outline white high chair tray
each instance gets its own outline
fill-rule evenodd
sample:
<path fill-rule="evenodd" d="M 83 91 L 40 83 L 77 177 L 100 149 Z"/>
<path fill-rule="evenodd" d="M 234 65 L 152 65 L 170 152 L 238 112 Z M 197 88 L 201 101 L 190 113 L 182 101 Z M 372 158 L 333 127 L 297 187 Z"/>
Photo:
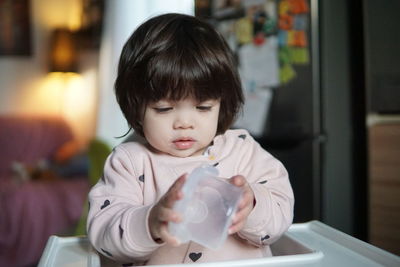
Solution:
<path fill-rule="evenodd" d="M 319 266 L 323 267 L 350 266 L 400 266 L 400 257 L 373 246 L 330 227 L 318 221 L 312 221 L 307 223 L 293 224 L 280 240 L 274 243 L 271 248 L 274 257 L 256 259 L 233 261 L 202 263 L 194 264 L 203 267 L 245 267 L 278 266 Z M 110 265 L 110 261 L 104 262 L 90 244 L 86 237 L 65 237 L 51 236 L 47 244 L 39 263 L 38 267 L 81 267 L 122 266 L 120 265 Z M 193 264 L 177 264 L 175 265 L 157 265 L 160 267 L 178 267 L 193 266 Z"/>

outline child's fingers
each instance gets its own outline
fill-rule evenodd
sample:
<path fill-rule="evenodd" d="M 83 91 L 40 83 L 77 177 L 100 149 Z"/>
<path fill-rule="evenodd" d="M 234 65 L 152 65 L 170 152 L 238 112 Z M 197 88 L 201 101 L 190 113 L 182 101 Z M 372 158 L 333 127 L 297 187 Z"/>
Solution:
<path fill-rule="evenodd" d="M 180 243 L 178 239 L 173 236 L 169 234 L 167 226 L 167 224 L 163 224 L 160 228 L 160 238 L 166 243 L 171 245 L 172 246 L 176 246 L 180 245 Z"/>
<path fill-rule="evenodd" d="M 232 224 L 230 227 L 229 233 L 231 234 L 239 231 L 243 228 L 246 222 L 247 218 L 251 212 L 252 210 L 252 206 L 248 201 L 247 204 L 243 206 L 244 207 L 238 209 L 234 217 L 233 216 Z"/>
<path fill-rule="evenodd" d="M 170 237 L 168 233 L 167 226 L 169 222 L 173 222 L 178 223 L 182 221 L 181 216 L 172 209 L 175 202 L 183 197 L 183 194 L 181 190 L 184 183 L 186 179 L 187 173 L 178 178 L 170 188 L 160 200 L 154 207 L 150 214 L 149 220 L 149 224 L 150 230 L 152 237 L 156 239 L 161 238 L 165 242 L 174 243 L 173 237 Z"/>
<path fill-rule="evenodd" d="M 182 175 L 174 182 L 174 184 L 170 187 L 174 189 L 172 190 L 178 190 L 180 191 L 185 182 L 187 177 L 187 173 L 186 173 Z"/>
<path fill-rule="evenodd" d="M 166 193 L 161 201 L 161 204 L 163 207 L 171 209 L 176 201 L 182 198 L 182 192 L 175 190 L 173 190 Z"/>
<path fill-rule="evenodd" d="M 251 211 L 251 209 L 247 207 L 246 207 L 242 209 L 237 211 L 237 212 L 234 217 L 232 221 L 232 224 L 235 224 L 240 221 L 245 221 L 250 213 Z"/>
<path fill-rule="evenodd" d="M 243 228 L 245 221 L 243 220 L 235 224 L 233 224 L 231 225 L 228 231 L 228 234 L 233 234 L 239 231 Z"/>
<path fill-rule="evenodd" d="M 229 234 L 235 233 L 241 230 L 244 226 L 246 222 L 247 218 L 251 212 L 253 208 L 254 202 L 254 194 L 251 188 L 248 184 L 246 180 L 243 176 L 238 175 L 231 178 L 231 183 L 239 187 L 243 187 L 243 193 L 240 201 L 235 215 L 232 221 L 232 224 L 229 229 Z"/>
<path fill-rule="evenodd" d="M 249 190 L 245 190 L 240 201 L 238 205 L 238 208 L 239 210 L 249 205 L 253 202 L 254 197 L 252 192 Z"/>
<path fill-rule="evenodd" d="M 178 178 L 170 188 L 164 197 L 163 204 L 163 206 L 170 208 L 172 208 L 175 202 L 183 197 L 183 194 L 181 190 L 183 185 L 184 184 L 186 180 L 187 174 L 184 174 Z"/>
<path fill-rule="evenodd" d="M 246 184 L 246 182 L 245 178 L 241 175 L 238 175 L 234 176 L 229 179 L 230 183 L 236 186 L 241 187 Z"/>
<path fill-rule="evenodd" d="M 162 207 L 160 207 L 157 220 L 161 222 L 172 222 L 179 223 L 182 219 L 180 215 L 172 210 L 173 209 Z"/>
<path fill-rule="evenodd" d="M 181 175 L 175 182 L 175 184 L 179 184 L 180 186 L 181 187 L 182 187 L 186 180 L 188 175 L 186 172 L 185 174 Z"/>

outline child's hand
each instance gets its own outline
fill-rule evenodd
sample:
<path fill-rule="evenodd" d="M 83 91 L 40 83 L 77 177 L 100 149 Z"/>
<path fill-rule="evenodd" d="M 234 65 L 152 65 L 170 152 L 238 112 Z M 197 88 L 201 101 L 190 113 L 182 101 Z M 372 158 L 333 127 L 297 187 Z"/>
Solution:
<path fill-rule="evenodd" d="M 235 233 L 241 230 L 245 224 L 246 220 L 248 216 L 251 212 L 254 206 L 255 202 L 254 193 L 244 177 L 240 175 L 236 175 L 229 179 L 229 182 L 234 185 L 242 188 L 243 192 L 242 197 L 239 203 L 238 208 L 234 217 L 233 216 L 232 224 L 229 229 L 229 234 Z"/>
<path fill-rule="evenodd" d="M 177 239 L 168 233 L 168 223 L 171 222 L 179 223 L 182 219 L 180 215 L 172 210 L 173 206 L 175 202 L 183 197 L 181 189 L 186 179 L 187 175 L 186 173 L 178 178 L 165 194 L 159 201 L 152 209 L 149 216 L 149 227 L 151 235 L 155 241 L 160 243 L 165 242 L 173 246 L 180 245 Z"/>

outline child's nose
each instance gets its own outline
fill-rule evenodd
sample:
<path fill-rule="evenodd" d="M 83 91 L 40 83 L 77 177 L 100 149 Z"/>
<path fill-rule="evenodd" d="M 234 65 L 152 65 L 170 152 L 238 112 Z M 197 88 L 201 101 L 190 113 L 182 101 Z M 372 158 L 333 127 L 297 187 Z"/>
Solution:
<path fill-rule="evenodd" d="M 190 115 L 186 113 L 182 113 L 177 116 L 174 122 L 174 123 L 173 127 L 176 129 L 182 129 L 193 128 L 193 121 L 190 116 Z"/>

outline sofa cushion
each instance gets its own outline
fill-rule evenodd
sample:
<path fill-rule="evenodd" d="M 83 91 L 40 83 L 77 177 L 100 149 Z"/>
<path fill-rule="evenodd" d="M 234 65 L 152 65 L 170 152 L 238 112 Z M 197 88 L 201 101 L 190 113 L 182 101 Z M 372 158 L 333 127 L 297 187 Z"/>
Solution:
<path fill-rule="evenodd" d="M 28 164 L 34 164 L 38 159 L 49 158 L 62 145 L 66 142 L 73 139 L 72 131 L 66 122 L 62 119 L 58 117 L 44 117 L 22 116 L 8 116 L 2 115 L 0 118 L 0 174 L 10 173 L 12 163 L 16 161 Z"/>

